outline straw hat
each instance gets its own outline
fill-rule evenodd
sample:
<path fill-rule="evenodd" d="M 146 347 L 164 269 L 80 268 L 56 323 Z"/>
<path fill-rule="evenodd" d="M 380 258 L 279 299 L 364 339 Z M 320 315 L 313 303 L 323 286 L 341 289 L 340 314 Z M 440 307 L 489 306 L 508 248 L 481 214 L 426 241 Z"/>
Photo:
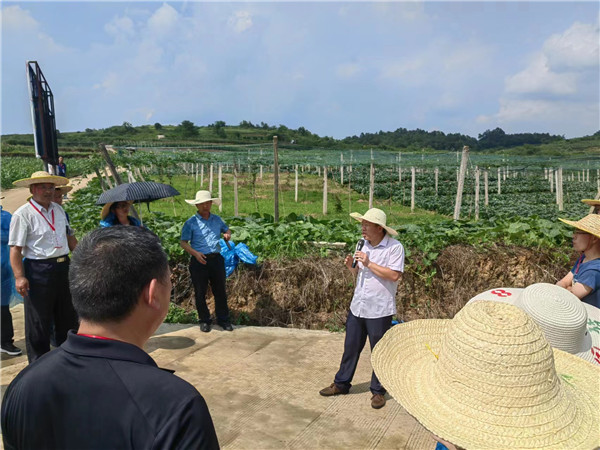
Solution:
<path fill-rule="evenodd" d="M 361 222 L 364 220 L 381 226 L 391 235 L 395 236 L 399 233 L 390 227 L 386 226 L 386 221 L 387 217 L 384 211 L 376 208 L 370 208 L 364 215 L 354 212 L 350 214 L 351 217 Z"/>
<path fill-rule="evenodd" d="M 103 220 L 109 215 L 111 206 L 115 203 L 120 203 L 121 201 L 117 202 L 112 202 L 106 203 L 103 207 L 101 211 L 101 220 Z M 133 205 L 133 201 L 122 201 L 128 203 L 130 206 Z"/>
<path fill-rule="evenodd" d="M 550 347 L 541 330 L 528 315 L 515 306 L 499 302 L 478 301 L 464 307 L 452 320 L 444 319 L 417 320 L 392 327 L 375 346 L 372 356 L 372 364 L 377 377 L 390 393 L 406 410 L 435 435 L 464 448 L 589 448 L 600 446 L 600 419 L 600 368 L 568 353 Z"/>
<path fill-rule="evenodd" d="M 600 206 L 600 199 L 582 199 L 581 202 L 590 206 Z"/>
<path fill-rule="evenodd" d="M 600 238 L 600 214 L 590 214 L 577 221 L 572 221 L 560 218 L 559 220 L 565 223 L 578 229 L 591 234 L 599 238 Z"/>
<path fill-rule="evenodd" d="M 30 178 L 22 179 L 13 182 L 13 185 L 20 187 L 28 187 L 34 184 L 51 183 L 55 185 L 64 185 L 68 184 L 69 180 L 67 178 L 53 175 L 51 175 L 47 172 L 43 171 L 37 171 L 32 174 Z"/>
<path fill-rule="evenodd" d="M 524 289 L 514 288 L 500 288 L 489 290 L 474 297 L 467 304 L 480 300 L 496 301 L 513 304 L 528 314 L 540 327 L 551 346 L 575 355 L 593 363 L 600 365 L 600 310 L 592 305 L 585 303 L 569 291 L 559 286 L 546 283 L 535 283 Z"/>
<path fill-rule="evenodd" d="M 195 199 L 191 200 L 185 200 L 186 203 L 193 205 L 195 205 L 206 202 L 211 201 L 217 206 L 221 205 L 221 200 L 218 198 L 211 198 L 211 194 L 210 191 L 206 190 L 199 190 L 196 194 Z"/>
<path fill-rule="evenodd" d="M 66 185 L 60 186 L 56 186 L 54 191 L 59 190 L 60 190 L 63 195 L 69 192 L 73 189 L 73 186 L 68 184 Z"/>

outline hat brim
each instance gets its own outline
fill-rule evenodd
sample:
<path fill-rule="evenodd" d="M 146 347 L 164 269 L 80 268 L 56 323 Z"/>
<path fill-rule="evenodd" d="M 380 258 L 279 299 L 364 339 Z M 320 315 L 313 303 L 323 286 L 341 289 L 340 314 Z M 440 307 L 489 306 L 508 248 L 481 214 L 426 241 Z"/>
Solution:
<path fill-rule="evenodd" d="M 49 175 L 50 176 L 21 179 L 13 182 L 13 185 L 17 187 L 28 187 L 34 184 L 50 183 L 55 185 L 60 186 L 68 184 L 69 180 L 64 177 Z"/>
<path fill-rule="evenodd" d="M 393 236 L 397 236 L 398 232 L 395 230 L 387 226 L 380 223 L 374 222 L 370 222 L 381 226 L 385 229 L 387 233 Z M 351 217 L 360 222 L 365 221 L 364 216 L 358 213 L 354 212 L 355 213 L 350 213 L 350 217 Z"/>
<path fill-rule="evenodd" d="M 185 202 L 191 205 L 195 205 L 203 203 L 210 201 L 212 201 L 216 206 L 220 206 L 221 204 L 221 200 L 218 198 L 208 198 L 210 199 L 200 200 L 193 199 L 191 200 L 187 200 L 186 198 Z"/>
<path fill-rule="evenodd" d="M 69 185 L 65 185 L 61 186 L 56 186 L 56 189 L 60 190 L 63 194 L 65 194 L 69 192 L 73 189 L 73 186 Z"/>
<path fill-rule="evenodd" d="M 577 221 L 571 221 L 566 219 L 560 218 L 559 219 L 560 221 L 566 224 L 585 232 L 593 235 L 599 238 L 600 238 L 600 229 L 594 229 L 585 225 L 586 224 L 580 224 L 581 220 Z"/>
<path fill-rule="evenodd" d="M 104 205 L 101 211 L 101 220 L 103 220 L 109 215 L 111 206 L 117 202 L 109 202 Z M 133 201 L 125 201 L 131 205 L 129 206 L 133 205 Z"/>
<path fill-rule="evenodd" d="M 468 399 L 440 389 L 435 368 L 442 345 L 442 339 L 451 321 L 447 319 L 414 320 L 392 327 L 376 345 L 372 355 L 372 366 L 380 382 L 401 405 L 427 429 L 443 439 L 465 448 L 594 448 L 600 444 L 597 426 L 600 420 L 600 384 L 598 380 L 600 368 L 561 350 L 553 349 L 556 369 L 564 395 L 555 401 L 563 408 L 575 408 L 573 423 L 560 429 L 552 423 L 547 410 L 533 415 L 524 414 L 514 417 L 494 413 L 494 405 L 491 398 L 489 410 L 482 411 L 475 409 Z M 570 402 L 568 407 L 562 402 Z"/>
<path fill-rule="evenodd" d="M 593 351 L 594 348 L 600 348 L 600 332 L 596 332 L 594 329 L 590 329 L 591 325 L 596 324 L 596 327 L 600 326 L 600 310 L 592 305 L 584 302 L 580 302 L 586 309 L 588 320 L 587 328 L 588 330 L 586 338 L 582 342 L 582 347 L 578 353 L 571 353 L 590 362 L 600 365 L 600 360 L 597 359 Z M 512 288 L 502 287 L 488 290 L 477 295 L 469 300 L 466 304 L 470 304 L 476 301 L 492 301 L 506 303 L 514 305 L 522 309 L 521 298 L 524 288 Z"/>
<path fill-rule="evenodd" d="M 590 206 L 600 206 L 600 199 L 582 199 L 581 202 Z"/>

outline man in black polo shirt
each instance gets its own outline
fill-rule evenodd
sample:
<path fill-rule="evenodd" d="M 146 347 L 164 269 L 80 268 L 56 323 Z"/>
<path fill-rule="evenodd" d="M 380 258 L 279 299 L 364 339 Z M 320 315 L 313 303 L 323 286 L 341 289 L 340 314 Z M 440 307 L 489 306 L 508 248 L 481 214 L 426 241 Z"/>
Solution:
<path fill-rule="evenodd" d="M 61 347 L 45 355 L 22 371 L 8 387 L 4 396 L 1 413 L 4 448 L 34 449 L 47 448 L 78 449 L 140 448 L 155 449 L 178 448 L 219 448 L 218 442 L 210 414 L 203 398 L 193 386 L 159 367 L 142 348 L 162 322 L 168 311 L 171 288 L 168 261 L 158 239 L 152 232 L 140 227 L 109 227 L 93 231 L 81 240 L 73 254 L 69 275 L 73 304 L 80 317 L 79 333 L 71 331 Z"/>

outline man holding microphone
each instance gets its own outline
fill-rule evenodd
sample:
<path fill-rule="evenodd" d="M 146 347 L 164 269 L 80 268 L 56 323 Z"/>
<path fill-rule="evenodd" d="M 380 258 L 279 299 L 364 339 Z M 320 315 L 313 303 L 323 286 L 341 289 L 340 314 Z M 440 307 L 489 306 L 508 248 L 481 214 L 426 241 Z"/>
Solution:
<path fill-rule="evenodd" d="M 396 312 L 395 298 L 398 284 L 404 269 L 404 250 L 402 244 L 391 237 L 398 235 L 396 231 L 386 225 L 386 215 L 381 209 L 371 208 L 363 215 L 351 213 L 351 217 L 361 222 L 364 244 L 361 249 L 360 242 L 354 255 L 347 255 L 345 262 L 347 268 L 356 275 L 356 285 L 346 323 L 346 333 L 343 354 L 339 370 L 335 376 L 333 383 L 319 392 L 324 396 L 331 396 L 348 393 L 351 387 L 351 382 L 357 366 L 360 354 L 364 347 L 368 335 L 371 350 L 391 326 L 392 317 Z M 383 407 L 386 401 L 384 396 L 386 392 L 373 371 L 370 388 L 372 395 L 371 406 L 376 409 Z"/>

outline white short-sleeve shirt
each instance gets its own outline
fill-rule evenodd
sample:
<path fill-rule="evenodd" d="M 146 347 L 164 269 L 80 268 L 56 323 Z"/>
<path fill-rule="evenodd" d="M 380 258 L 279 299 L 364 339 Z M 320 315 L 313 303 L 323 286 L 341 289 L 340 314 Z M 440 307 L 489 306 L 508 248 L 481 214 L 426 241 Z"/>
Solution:
<path fill-rule="evenodd" d="M 398 282 L 383 279 L 375 274 L 369 269 L 364 267 L 361 262 L 358 262 L 359 271 L 356 280 L 356 287 L 350 309 L 353 315 L 363 318 L 379 318 L 396 314 L 396 304 L 395 300 Z M 404 249 L 401 243 L 386 234 L 380 243 L 374 247 L 366 240 L 362 251 L 368 255 L 370 261 L 380 266 L 400 272 L 404 272 L 404 260 L 405 256 Z"/>
<path fill-rule="evenodd" d="M 67 220 L 66 214 L 61 206 L 51 201 L 48 210 L 32 199 L 16 210 L 13 215 L 10 226 L 8 246 L 22 246 L 22 253 L 25 258 L 32 259 L 45 259 L 63 256 L 69 253 L 67 235 L 73 235 Z M 49 224 L 53 224 L 54 232 Z M 32 205 L 32 204 L 40 211 L 38 212 Z"/>

